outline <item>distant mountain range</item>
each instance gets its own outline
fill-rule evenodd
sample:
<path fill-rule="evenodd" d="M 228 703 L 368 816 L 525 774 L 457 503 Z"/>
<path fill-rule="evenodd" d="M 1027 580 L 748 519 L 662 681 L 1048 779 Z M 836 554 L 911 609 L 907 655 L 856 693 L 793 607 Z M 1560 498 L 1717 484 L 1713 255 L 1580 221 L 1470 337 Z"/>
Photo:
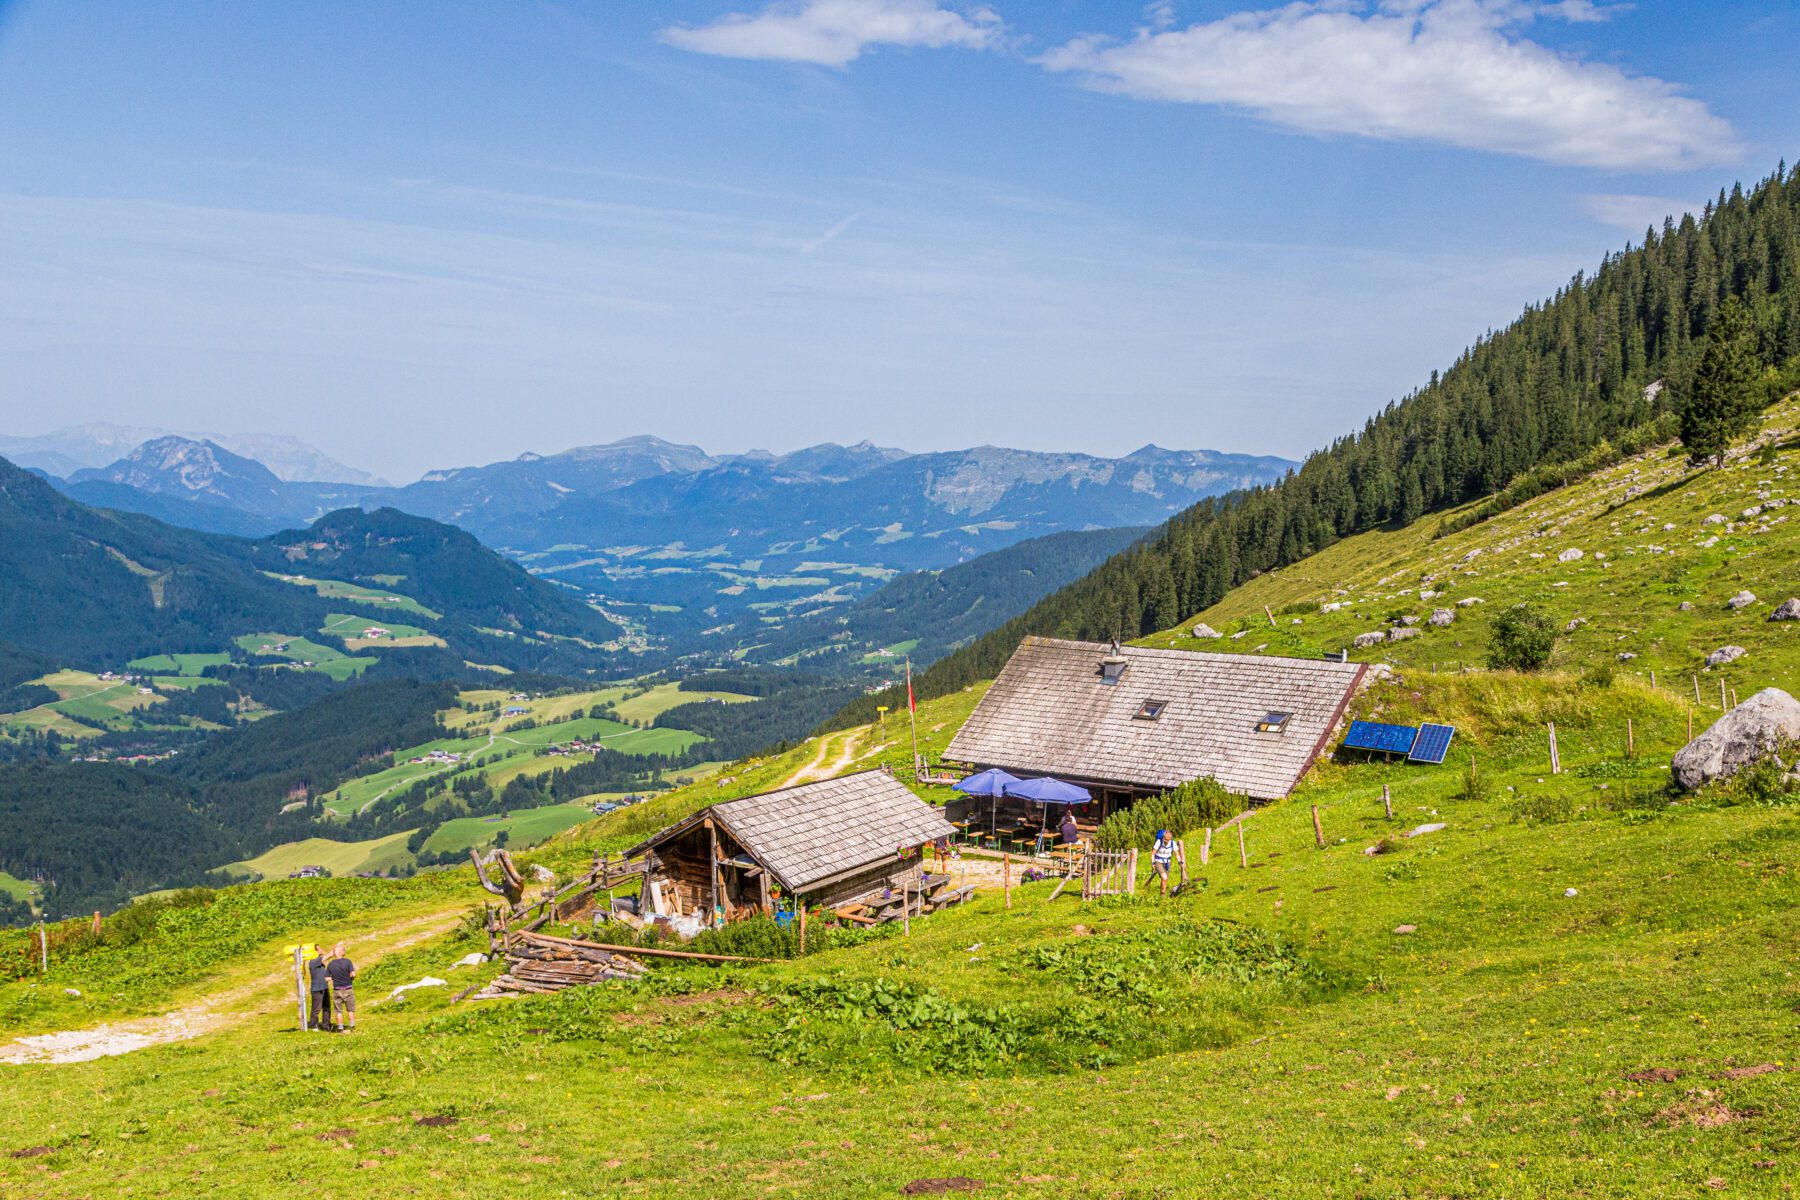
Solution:
<path fill-rule="evenodd" d="M 917 454 L 874 445 L 825 443 L 785 454 L 712 455 L 698 447 L 646 436 L 484 465 L 433 471 L 404 488 L 288 478 L 216 439 L 165 434 L 140 442 L 106 465 L 72 470 L 54 483 L 73 499 L 200 530 L 256 538 L 303 526 L 338 509 L 386 507 L 456 526 L 505 551 L 534 573 L 593 595 L 639 642 L 687 654 L 743 650 L 798 618 L 843 608 L 899 574 L 945 569 L 1020 542 L 1056 533 L 1155 526 L 1207 496 L 1277 481 L 1296 465 L 1282 458 L 1146 447 L 1120 458 L 991 447 Z"/>
<path fill-rule="evenodd" d="M 168 429 L 89 423 L 35 436 L 0 436 L 0 455 L 21 467 L 39 470 L 64 478 L 84 469 L 104 467 L 126 456 L 145 443 L 171 435 Z M 209 441 L 233 453 L 254 459 L 284 482 L 334 482 L 368 486 L 386 486 L 385 481 L 369 473 L 343 464 L 299 439 L 282 435 L 190 433 L 180 435 L 195 441 Z"/>
<path fill-rule="evenodd" d="M 601 648 L 621 630 L 572 591 L 534 577 L 460 529 L 398 511 L 349 509 L 328 515 L 306 528 L 255 541 L 175 527 L 147 516 L 92 508 L 58 492 L 41 478 L 0 459 L 0 618 L 0 629 L 16 648 L 82 667 L 116 667 L 139 655 L 228 651 L 243 635 L 268 634 L 332 643 L 376 659 L 442 658 L 422 673 L 462 670 L 465 661 L 519 669 L 614 669 L 624 657 Z M 365 627 L 401 629 L 366 638 Z"/>

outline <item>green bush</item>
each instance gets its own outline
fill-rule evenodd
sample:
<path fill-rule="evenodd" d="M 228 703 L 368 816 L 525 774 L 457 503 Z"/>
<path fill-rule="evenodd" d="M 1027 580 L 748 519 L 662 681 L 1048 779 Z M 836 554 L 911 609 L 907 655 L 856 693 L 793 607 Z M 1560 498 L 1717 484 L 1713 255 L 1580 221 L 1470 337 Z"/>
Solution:
<path fill-rule="evenodd" d="M 1214 779 L 1202 778 L 1181 785 L 1157 796 L 1146 798 L 1106 818 L 1100 826 L 1097 837 L 1098 846 L 1108 850 L 1150 849 L 1158 829 L 1169 828 L 1178 838 L 1194 830 L 1217 825 L 1250 807 L 1248 797 L 1227 790 Z"/>
<path fill-rule="evenodd" d="M 1487 657 L 1487 665 L 1492 669 L 1507 669 L 1530 672 L 1548 665 L 1558 633 L 1551 618 L 1534 604 L 1520 603 L 1504 609 L 1495 620 Z"/>

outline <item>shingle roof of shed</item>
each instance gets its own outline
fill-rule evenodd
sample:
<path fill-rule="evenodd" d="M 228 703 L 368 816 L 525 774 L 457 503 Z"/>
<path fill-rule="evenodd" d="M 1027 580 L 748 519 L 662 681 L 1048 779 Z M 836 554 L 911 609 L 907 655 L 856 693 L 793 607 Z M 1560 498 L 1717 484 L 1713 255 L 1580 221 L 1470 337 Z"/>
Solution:
<path fill-rule="evenodd" d="M 884 771 L 873 770 L 720 803 L 645 842 L 651 846 L 709 813 L 790 891 L 799 892 L 825 881 L 897 858 L 897 850 L 955 834 L 939 810 L 917 798 L 908 787 Z"/>
<path fill-rule="evenodd" d="M 952 761 L 1099 782 L 1162 789 L 1204 776 L 1260 800 L 1287 796 L 1322 748 L 1363 678 L 1363 665 L 1317 660 L 1125 647 L 1117 651 L 1129 664 L 1116 685 L 1101 681 L 1100 664 L 1113 650 L 1103 644 L 1030 637 L 1025 640 L 944 753 Z M 1282 733 L 1260 733 L 1256 726 L 1270 711 L 1293 714 Z M 1157 720 L 1133 719 L 1148 699 L 1168 702 Z"/>

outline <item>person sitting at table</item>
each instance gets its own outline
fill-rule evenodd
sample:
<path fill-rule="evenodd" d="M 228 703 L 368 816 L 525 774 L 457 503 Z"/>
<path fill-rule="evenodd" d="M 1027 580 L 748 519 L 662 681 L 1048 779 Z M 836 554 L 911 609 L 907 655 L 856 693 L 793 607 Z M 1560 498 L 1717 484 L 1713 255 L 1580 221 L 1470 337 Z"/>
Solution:
<path fill-rule="evenodd" d="M 1078 841 L 1079 835 L 1078 825 L 1071 810 L 1066 808 L 1059 828 L 1059 839 L 1062 845 L 1073 845 Z"/>

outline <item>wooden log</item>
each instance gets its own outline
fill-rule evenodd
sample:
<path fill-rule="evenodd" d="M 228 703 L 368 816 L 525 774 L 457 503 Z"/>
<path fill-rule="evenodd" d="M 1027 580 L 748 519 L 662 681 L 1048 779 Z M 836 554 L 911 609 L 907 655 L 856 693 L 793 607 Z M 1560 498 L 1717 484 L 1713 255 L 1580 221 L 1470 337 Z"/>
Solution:
<path fill-rule="evenodd" d="M 776 960 L 738 956 L 709 954 L 654 948 L 612 944 L 564 938 L 538 933 L 521 933 L 517 935 L 521 940 L 548 942 L 608 951 L 617 955 L 673 958 L 697 961 L 719 962 L 764 963 Z"/>

